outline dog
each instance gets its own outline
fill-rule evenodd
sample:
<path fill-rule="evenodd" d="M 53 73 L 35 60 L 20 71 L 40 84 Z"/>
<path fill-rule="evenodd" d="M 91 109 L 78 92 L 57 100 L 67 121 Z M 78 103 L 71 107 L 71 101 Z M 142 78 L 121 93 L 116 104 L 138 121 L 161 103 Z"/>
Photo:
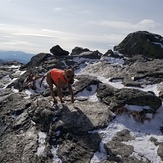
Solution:
<path fill-rule="evenodd" d="M 53 83 L 55 85 L 57 89 L 57 93 L 59 98 L 62 104 L 64 102 L 62 98 L 63 98 L 62 88 L 68 87 L 71 97 L 71 102 L 74 103 L 74 96 L 72 88 L 72 86 L 71 86 L 74 82 L 74 67 L 70 68 L 72 69 L 66 69 L 62 70 L 54 68 L 51 70 L 45 75 L 43 77 L 40 83 L 40 88 L 42 83 L 46 76 L 46 81 L 49 86 L 53 100 L 54 100 L 54 103 L 57 103 L 57 101 L 54 95 Z"/>

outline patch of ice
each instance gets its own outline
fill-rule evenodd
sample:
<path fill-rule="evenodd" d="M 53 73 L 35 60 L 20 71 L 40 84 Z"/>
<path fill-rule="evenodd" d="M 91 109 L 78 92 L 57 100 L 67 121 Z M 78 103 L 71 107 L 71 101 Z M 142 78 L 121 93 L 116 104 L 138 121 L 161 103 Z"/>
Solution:
<path fill-rule="evenodd" d="M 29 96 L 33 94 L 34 94 L 34 90 L 30 89 L 25 90 L 25 93 Z"/>
<path fill-rule="evenodd" d="M 45 149 L 45 143 L 46 141 L 45 140 L 47 135 L 46 134 L 46 133 L 40 131 L 39 133 L 38 131 L 38 138 L 39 148 L 38 146 L 36 154 L 39 156 L 41 156 L 43 153 Z"/>
<path fill-rule="evenodd" d="M 13 65 L 8 68 L 10 68 L 17 69 L 15 68 L 20 68 L 20 65 Z"/>
<path fill-rule="evenodd" d="M 125 106 L 128 110 L 133 111 L 142 111 L 144 109 L 152 109 L 148 106 L 144 106 L 130 105 L 126 104 Z"/>
<path fill-rule="evenodd" d="M 160 45 L 161 48 L 163 48 L 163 44 L 159 42 L 152 42 L 155 43 L 153 44 Z"/>
<path fill-rule="evenodd" d="M 121 67 L 124 63 L 124 59 L 122 58 L 106 57 L 101 57 L 101 59 L 99 60 L 106 61 L 111 64 L 116 65 L 121 65 Z"/>
<path fill-rule="evenodd" d="M 158 84 L 155 84 L 151 85 L 144 85 L 143 88 L 136 88 L 142 90 L 146 92 L 150 91 L 155 93 L 156 96 L 160 96 L 159 95 L 160 90 L 158 88 Z"/>
<path fill-rule="evenodd" d="M 56 148 L 53 146 L 52 147 L 51 151 L 53 155 L 53 163 L 62 163 L 61 159 L 57 156 L 58 145 Z"/>
<path fill-rule="evenodd" d="M 18 79 L 19 78 L 12 78 L 14 79 L 9 78 L 10 83 L 9 81 L 8 85 L 7 83 L 3 89 L 7 88 L 7 86 L 14 82 L 14 81 Z"/>
<path fill-rule="evenodd" d="M 83 64 L 80 64 L 79 68 L 75 70 L 75 73 L 76 75 L 82 72 L 82 70 L 88 65 L 85 63 L 81 63 Z"/>
<path fill-rule="evenodd" d="M 124 88 L 124 84 L 123 86 L 122 81 L 121 79 L 119 80 L 115 80 L 114 82 L 110 82 L 109 79 L 104 77 L 98 76 L 98 78 L 102 83 L 111 85 L 112 86 L 119 89 Z"/>
<path fill-rule="evenodd" d="M 95 102 L 99 101 L 96 95 L 97 85 L 91 85 L 90 87 L 90 91 L 86 89 L 85 89 L 81 92 L 79 92 L 76 96 L 81 98 L 84 97 L 88 97 L 88 101 Z"/>
<path fill-rule="evenodd" d="M 44 154 L 43 153 L 45 149 L 45 145 L 41 145 L 43 146 L 39 146 L 37 149 L 36 155 L 40 156 Z"/>
<path fill-rule="evenodd" d="M 11 90 L 15 93 L 18 93 L 19 91 L 19 90 L 14 88 L 13 86 Z"/>
<path fill-rule="evenodd" d="M 86 64 L 91 63 L 99 60 L 97 59 L 90 59 L 82 57 L 78 56 L 80 57 L 74 57 L 73 60 L 74 61 L 78 63 L 80 63 L 84 61 L 88 63 Z"/>

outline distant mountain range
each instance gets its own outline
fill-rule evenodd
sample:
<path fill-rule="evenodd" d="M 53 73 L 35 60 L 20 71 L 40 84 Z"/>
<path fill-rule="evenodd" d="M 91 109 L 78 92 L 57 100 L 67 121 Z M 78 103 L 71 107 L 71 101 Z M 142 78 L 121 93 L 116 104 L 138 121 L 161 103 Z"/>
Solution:
<path fill-rule="evenodd" d="M 26 63 L 30 61 L 31 57 L 35 56 L 34 55 L 34 54 L 27 53 L 20 51 L 4 51 L 0 50 L 0 62 L 7 61 L 17 61 L 25 64 Z"/>

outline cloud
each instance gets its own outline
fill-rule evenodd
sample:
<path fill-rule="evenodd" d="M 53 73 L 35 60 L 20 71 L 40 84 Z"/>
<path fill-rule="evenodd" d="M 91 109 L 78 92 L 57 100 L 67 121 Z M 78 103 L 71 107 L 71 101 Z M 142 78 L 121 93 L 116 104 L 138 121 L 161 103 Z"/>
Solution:
<path fill-rule="evenodd" d="M 118 44 L 125 38 L 128 33 L 134 32 L 138 30 L 148 30 L 156 34 L 155 29 L 160 35 L 163 31 L 160 24 L 152 20 L 148 19 L 144 19 L 137 23 L 133 23 L 121 21 L 92 21 L 81 25 L 80 31 L 70 30 L 74 32 L 67 30 L 61 29 L 63 30 L 56 30 L 52 27 L 46 28 L 26 26 L 15 25 L 5 24 L 0 24 L 0 32 L 1 38 L 0 40 L 1 46 L 3 42 L 3 48 L 6 48 L 8 43 L 9 48 L 13 47 L 22 48 L 19 50 L 27 50 L 28 53 L 32 51 L 37 53 L 41 51 L 46 53 L 53 46 L 58 44 L 63 48 L 69 51 L 71 51 L 74 47 L 78 46 L 85 47 L 98 50 L 101 52 L 105 52 L 109 49 Z"/>
<path fill-rule="evenodd" d="M 122 31 L 131 30 L 129 31 L 133 30 L 131 31 L 140 30 L 151 30 L 156 28 L 160 28 L 160 24 L 150 19 L 144 19 L 137 23 L 133 23 L 122 21 L 104 21 L 106 20 L 102 21 L 91 21 L 82 25 L 87 26 L 96 26 L 94 25 L 99 26 L 105 28 L 107 27 L 109 29 L 107 30 L 112 29 Z"/>
<path fill-rule="evenodd" d="M 54 11 L 58 12 L 63 10 L 63 9 L 59 7 L 55 7 L 54 10 Z"/>
<path fill-rule="evenodd" d="M 137 29 L 138 28 L 151 29 L 152 29 L 160 27 L 160 24 L 152 20 L 148 19 L 145 19 L 136 24 Z"/>

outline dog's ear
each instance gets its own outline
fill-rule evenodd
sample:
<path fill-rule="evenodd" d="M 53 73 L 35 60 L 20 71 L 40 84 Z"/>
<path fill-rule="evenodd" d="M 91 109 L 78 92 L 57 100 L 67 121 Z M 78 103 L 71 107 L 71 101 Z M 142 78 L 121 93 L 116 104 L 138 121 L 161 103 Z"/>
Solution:
<path fill-rule="evenodd" d="M 67 69 L 64 69 L 64 73 L 68 72 L 67 71 Z"/>

